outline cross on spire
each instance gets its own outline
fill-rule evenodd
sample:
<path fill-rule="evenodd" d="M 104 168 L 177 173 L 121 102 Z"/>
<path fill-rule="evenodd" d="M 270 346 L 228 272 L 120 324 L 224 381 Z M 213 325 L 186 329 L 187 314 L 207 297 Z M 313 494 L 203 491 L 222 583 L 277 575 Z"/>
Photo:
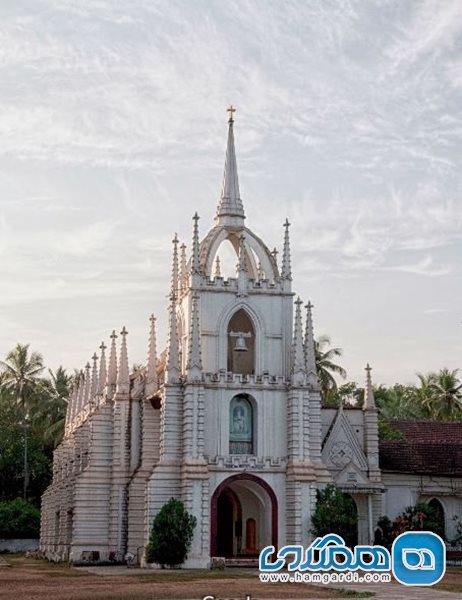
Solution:
<path fill-rule="evenodd" d="M 236 112 L 236 108 L 231 104 L 227 109 L 228 115 L 228 123 L 232 123 L 234 122 L 233 113 Z"/>
<path fill-rule="evenodd" d="M 233 125 L 234 121 L 233 114 L 236 109 L 231 105 L 227 110 L 229 115 L 228 120 L 228 136 L 223 180 L 221 194 L 217 209 L 216 220 L 220 225 L 226 225 L 243 226 L 245 217 L 243 205 L 240 195 L 236 157 L 235 151 Z"/>

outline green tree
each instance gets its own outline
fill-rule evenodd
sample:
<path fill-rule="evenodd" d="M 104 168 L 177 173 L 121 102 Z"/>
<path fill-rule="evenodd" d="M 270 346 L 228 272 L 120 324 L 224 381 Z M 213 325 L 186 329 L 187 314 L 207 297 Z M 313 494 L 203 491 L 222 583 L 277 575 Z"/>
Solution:
<path fill-rule="evenodd" d="M 416 388 L 413 386 L 408 386 L 396 383 L 392 387 L 378 386 L 374 388 L 374 393 L 376 405 L 382 418 L 387 420 L 398 419 L 415 419 L 427 416 L 426 410 L 423 406 L 416 393 Z"/>
<path fill-rule="evenodd" d="M 73 376 L 68 374 L 61 365 L 54 373 L 50 368 L 48 371 L 50 378 L 40 380 L 37 384 L 35 392 L 36 399 L 31 410 L 31 418 L 34 424 L 42 430 L 44 442 L 56 447 L 61 440 L 64 432 L 64 426 L 68 400 L 73 382 Z"/>
<path fill-rule="evenodd" d="M 345 541 L 348 546 L 353 546 L 357 541 L 357 525 L 358 519 L 356 507 L 353 500 L 350 496 L 346 495 L 336 486 L 332 484 L 328 484 L 324 490 L 317 490 L 317 501 L 315 510 L 312 516 L 312 526 L 311 533 L 317 536 L 322 536 L 332 533 L 340 535 Z"/>
<path fill-rule="evenodd" d="M 334 362 L 335 359 L 343 355 L 343 350 L 339 348 L 329 348 L 331 341 L 330 337 L 326 335 L 321 335 L 315 342 L 315 352 L 317 372 L 321 387 L 323 397 L 329 401 L 333 391 L 337 391 L 337 383 L 334 375 L 337 375 L 344 379 L 346 378 L 346 372 L 344 368 Z"/>
<path fill-rule="evenodd" d="M 458 369 L 450 371 L 449 369 L 443 368 L 431 378 L 431 404 L 435 418 L 442 420 L 454 420 L 462 418 L 462 383 L 458 378 Z"/>
<path fill-rule="evenodd" d="M 21 498 L 17 498 L 9 501 L 0 502 L 0 538 L 34 538 L 39 536 L 40 530 L 40 510 L 31 503 Z"/>
<path fill-rule="evenodd" d="M 147 562 L 154 562 L 160 564 L 164 569 L 165 566 L 174 567 L 183 564 L 191 546 L 195 526 L 197 521 L 195 517 L 189 514 L 185 508 L 183 502 L 172 497 L 161 509 L 154 519 L 151 530 L 149 542 L 146 548 L 146 558 Z"/>
<path fill-rule="evenodd" d="M 19 406 L 30 408 L 37 382 L 44 369 L 43 358 L 41 354 L 29 351 L 29 344 L 22 344 L 18 343 L 15 348 L 7 354 L 4 361 L 0 361 L 0 368 L 2 372 L 0 383 L 2 388 L 10 392 Z"/>
<path fill-rule="evenodd" d="M 0 500 L 11 500 L 23 494 L 25 472 L 24 463 L 25 435 L 27 435 L 27 461 L 28 479 L 27 494 L 28 498 L 38 505 L 40 501 L 40 497 L 50 480 L 51 474 L 51 463 L 52 455 L 43 442 L 42 432 L 31 423 L 25 428 L 26 408 L 17 405 L 16 400 L 7 390 L 0 389 Z"/>

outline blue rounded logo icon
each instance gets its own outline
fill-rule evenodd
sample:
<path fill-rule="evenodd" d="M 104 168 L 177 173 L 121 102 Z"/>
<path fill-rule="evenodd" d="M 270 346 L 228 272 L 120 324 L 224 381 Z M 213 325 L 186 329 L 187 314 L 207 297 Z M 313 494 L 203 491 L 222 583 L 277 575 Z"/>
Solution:
<path fill-rule="evenodd" d="M 443 540 L 436 534 L 432 532 L 419 532 L 414 531 L 403 533 L 397 537 L 392 546 L 392 571 L 395 578 L 401 583 L 408 586 L 430 586 L 441 580 L 444 575 L 446 567 L 446 550 Z"/>

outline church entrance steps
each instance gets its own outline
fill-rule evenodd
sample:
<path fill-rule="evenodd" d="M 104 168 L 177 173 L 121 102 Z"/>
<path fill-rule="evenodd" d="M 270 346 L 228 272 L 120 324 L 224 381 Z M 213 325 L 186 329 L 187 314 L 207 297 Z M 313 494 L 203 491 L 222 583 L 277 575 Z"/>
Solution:
<path fill-rule="evenodd" d="M 225 558 L 225 566 L 233 568 L 258 568 L 259 564 L 259 560 L 258 557 L 235 557 L 231 558 Z"/>

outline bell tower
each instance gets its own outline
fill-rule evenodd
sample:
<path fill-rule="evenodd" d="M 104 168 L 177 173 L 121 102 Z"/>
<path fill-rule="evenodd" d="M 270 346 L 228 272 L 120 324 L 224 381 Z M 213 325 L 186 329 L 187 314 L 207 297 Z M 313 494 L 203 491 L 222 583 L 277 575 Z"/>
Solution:
<path fill-rule="evenodd" d="M 173 247 L 169 340 L 162 393 L 160 458 L 150 481 L 154 512 L 171 496 L 181 495 L 189 511 L 197 517 L 197 525 L 188 563 L 191 567 L 208 565 L 211 556 L 224 551 L 228 557 L 252 558 L 266 545 L 288 540 L 299 543 L 307 541 L 310 511 L 315 497 L 315 482 L 324 471 L 320 461 L 320 401 L 317 382 L 308 357 L 315 353 L 305 345 L 314 343 L 312 337 L 303 335 L 302 300 L 294 301 L 290 249 L 290 222 L 286 219 L 283 225 L 281 263 L 257 234 L 248 227 L 240 191 L 235 147 L 234 126 L 235 107 L 228 108 L 228 130 L 224 174 L 214 224 L 200 241 L 199 215 L 193 215 L 191 246 L 189 250 L 174 236 Z M 222 277 L 220 251 L 225 242 L 235 251 L 235 275 Z"/>

